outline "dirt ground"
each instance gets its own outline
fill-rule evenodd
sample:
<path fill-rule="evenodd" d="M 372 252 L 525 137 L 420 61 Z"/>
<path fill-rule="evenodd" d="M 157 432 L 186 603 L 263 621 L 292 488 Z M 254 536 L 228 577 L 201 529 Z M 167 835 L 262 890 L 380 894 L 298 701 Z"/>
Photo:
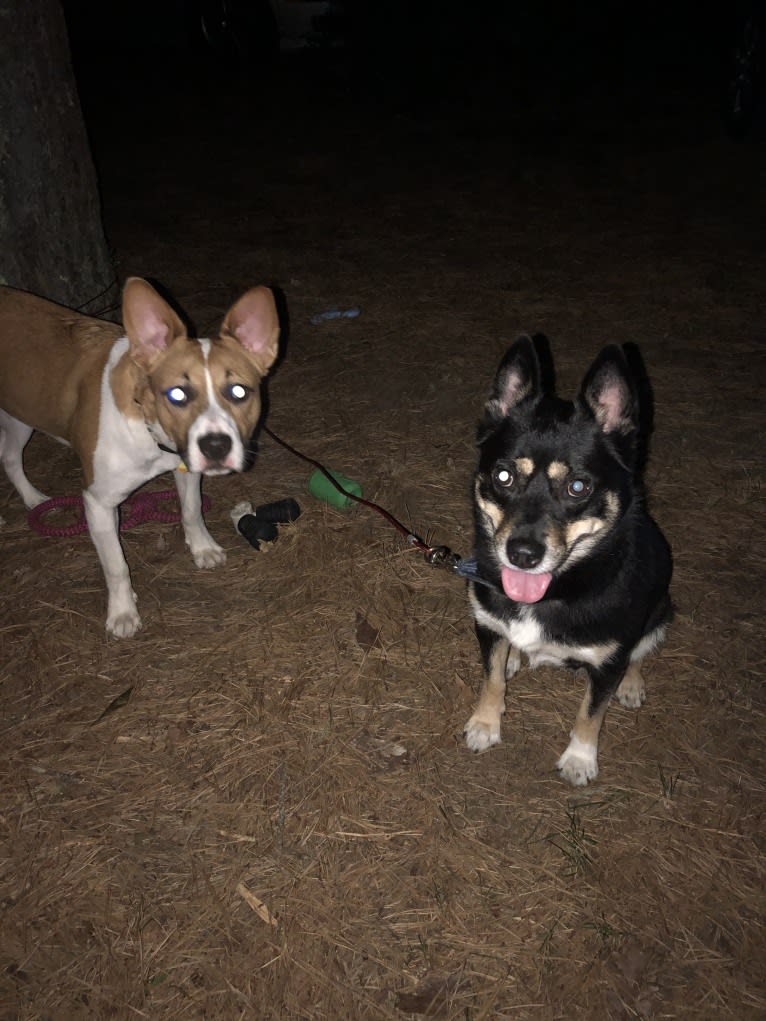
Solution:
<path fill-rule="evenodd" d="M 663 650 L 646 665 L 649 700 L 640 712 L 611 706 L 602 737 L 599 778 L 585 790 L 568 788 L 554 771 L 581 697 L 581 679 L 556 669 L 523 669 L 511 686 L 501 746 L 475 756 L 460 739 L 480 682 L 480 663 L 463 584 L 426 564 L 382 518 L 364 509 L 337 510 L 305 493 L 310 468 L 263 435 L 253 472 L 207 482 L 210 529 L 229 552 L 224 569 L 196 572 L 176 526 L 148 523 L 123 534 L 145 627 L 131 641 L 106 638 L 104 585 L 89 539 L 37 536 L 6 479 L 0 480 L 2 774 L 0 778 L 0 1016 L 5 1021 L 311 1019 L 631 1019 L 765 1019 L 764 910 L 764 380 L 763 143 L 734 144 L 723 132 L 712 90 L 692 81 L 626 106 L 541 93 L 531 108 L 484 85 L 472 104 L 362 97 L 343 80 L 281 70 L 257 87 L 240 88 L 186 70 L 160 91 L 113 79 L 88 114 L 118 272 L 159 280 L 207 333 L 246 287 L 262 281 L 283 289 L 291 321 L 283 361 L 269 384 L 268 427 L 350 478 L 417 532 L 467 555 L 472 547 L 469 496 L 476 423 L 499 358 L 518 332 L 544 330 L 552 340 L 562 393 L 571 393 L 604 343 L 638 341 L 655 385 L 656 423 L 648 474 L 651 508 L 674 546 L 676 619 Z M 233 529 L 228 512 L 241 499 L 258 503 L 293 495 L 304 511 L 267 552 L 253 550 Z M 78 492 L 78 467 L 67 450 L 38 435 L 27 452 L 30 477 L 53 496 Z M 360 307 L 359 318 L 312 324 L 311 317 L 331 307 Z"/>

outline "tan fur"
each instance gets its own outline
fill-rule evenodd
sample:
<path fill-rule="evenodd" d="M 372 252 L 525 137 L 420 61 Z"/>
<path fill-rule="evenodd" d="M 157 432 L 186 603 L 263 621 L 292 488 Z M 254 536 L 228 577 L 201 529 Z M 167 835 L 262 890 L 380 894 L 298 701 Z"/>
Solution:
<path fill-rule="evenodd" d="M 506 664 L 509 648 L 508 642 L 498 642 L 494 647 L 489 671 L 482 687 L 479 702 L 476 709 L 475 716 L 483 720 L 493 720 L 500 714 L 505 713 Z"/>
<path fill-rule="evenodd" d="M 120 326 L 98 321 L 32 295 L 9 288 L 0 288 L 0 326 L 3 336 L 3 370 L 0 376 L 0 407 L 21 421 L 29 421 L 29 408 L 35 408 L 33 427 L 71 443 L 71 424 L 82 394 L 90 379 L 99 375 L 103 368 L 111 345 L 121 334 Z"/>
<path fill-rule="evenodd" d="M 0 329 L 4 348 L 0 365 L 0 407 L 15 418 L 72 446 L 81 461 L 85 488 L 93 482 L 93 454 L 99 430 L 100 381 L 112 344 L 127 332 L 132 341 L 140 330 L 131 320 L 128 302 L 124 331 L 119 325 L 86 316 L 26 292 L 0 286 Z M 112 370 L 110 382 L 117 406 L 125 418 L 159 422 L 176 443 L 182 444 L 191 416 L 199 412 L 200 403 L 181 414 L 177 409 L 170 415 L 166 406 L 158 409 L 154 394 L 184 378 L 202 393 L 202 405 L 208 401 L 203 376 L 205 365 L 200 345 L 189 341 L 182 323 L 169 306 L 158 304 L 165 322 L 177 338 L 153 374 L 153 363 L 158 361 L 131 348 Z M 275 355 L 279 332 L 277 316 L 269 325 L 270 341 L 262 358 L 246 355 L 236 338 L 241 331 L 240 311 L 245 298 L 267 289 L 255 287 L 229 311 L 221 330 L 221 337 L 211 342 L 210 368 L 216 388 L 230 378 L 246 384 L 258 395 L 260 381 Z M 260 400 L 227 407 L 244 436 L 252 433 L 260 413 Z M 140 290 L 155 293 L 145 281 L 133 277 L 126 285 L 126 294 Z"/>
<path fill-rule="evenodd" d="M 214 389 L 217 394 L 227 381 L 234 381 L 247 385 L 256 396 L 252 401 L 227 405 L 227 410 L 235 420 L 242 435 L 251 435 L 260 414 L 260 401 L 256 398 L 259 392 L 261 377 L 252 358 L 248 357 L 238 343 L 229 337 L 211 341 L 207 365 L 201 347 L 183 337 L 174 341 L 167 354 L 154 370 L 150 370 L 146 383 L 140 390 L 140 399 L 143 412 L 148 422 L 158 422 L 178 446 L 182 445 L 193 420 L 207 401 L 206 367 L 210 371 Z M 200 401 L 191 402 L 186 408 L 171 408 L 164 402 L 156 402 L 153 396 L 180 382 L 191 385 L 200 396 Z"/>
<path fill-rule="evenodd" d="M 0 367 L 0 405 L 6 412 L 33 427 L 71 445 L 81 460 L 87 486 L 92 476 L 92 455 L 98 428 L 98 382 L 111 347 L 122 331 L 118 325 L 93 319 L 33 295 L 10 288 L 0 288 L 0 327 L 3 345 Z"/>
<path fill-rule="evenodd" d="M 477 479 L 474 489 L 477 503 L 480 509 L 486 516 L 492 524 L 496 532 L 502 523 L 503 518 L 502 511 L 493 501 L 488 501 L 481 497 L 479 480 Z"/>
<path fill-rule="evenodd" d="M 563 542 L 562 552 L 571 549 L 577 540 L 585 536 L 594 535 L 604 530 L 612 527 L 619 514 L 619 503 L 616 494 L 610 492 L 605 495 L 606 511 L 604 517 L 588 517 L 573 521 L 566 527 L 561 541 Z"/>
<path fill-rule="evenodd" d="M 120 411 L 126 418 L 133 419 L 146 418 L 142 405 L 142 399 L 145 395 L 147 381 L 145 373 L 130 356 L 128 351 L 113 368 L 110 377 L 110 385 L 115 398 L 115 402 Z"/>
<path fill-rule="evenodd" d="M 596 533 L 605 527 L 607 523 L 604 519 L 596 517 L 589 517 L 576 520 L 566 526 L 564 537 L 565 548 L 568 549 L 573 545 L 576 540 L 586 535 L 591 535 Z"/>
<path fill-rule="evenodd" d="M 609 704 L 608 699 L 604 701 L 595 714 L 589 715 L 591 699 L 590 688 L 590 681 L 588 685 L 576 718 L 573 733 L 582 742 L 597 746 L 602 725 Z M 615 694 L 617 701 L 629 708 L 639 708 L 644 702 L 646 697 L 643 679 L 637 664 L 630 664 L 627 669 Z"/>
<path fill-rule="evenodd" d="M 638 663 L 631 663 L 628 667 L 614 696 L 619 703 L 628 708 L 639 708 L 646 700 L 645 684 Z"/>
<path fill-rule="evenodd" d="M 206 569 L 225 563 L 226 553 L 207 531 L 202 514 L 200 484 L 202 475 L 219 475 L 242 470 L 248 465 L 249 441 L 260 414 L 260 383 L 278 354 L 279 321 L 272 291 L 262 287 L 248 290 L 227 313 L 219 339 L 189 339 L 178 315 L 146 280 L 131 277 L 125 285 L 122 304 L 125 329 L 72 311 L 38 297 L 8 288 L 0 288 L 0 463 L 28 509 L 38 507 L 49 498 L 25 476 L 22 451 L 33 430 L 40 430 L 72 446 L 80 460 L 83 478 L 83 502 L 89 532 L 102 566 L 108 592 L 107 631 L 117 637 L 131 637 L 142 626 L 118 530 L 118 507 L 132 492 L 157 475 L 173 471 L 179 497 L 184 538 L 197 568 Z"/>
<path fill-rule="evenodd" d="M 552 461 L 548 466 L 546 472 L 550 480 L 561 481 L 567 477 L 570 471 L 570 467 L 566 463 L 558 461 Z"/>
<path fill-rule="evenodd" d="M 572 733 L 581 742 L 597 747 L 600 732 L 609 702 L 606 698 L 601 704 L 595 714 L 591 715 L 589 713 L 591 703 L 590 680 L 579 708 Z"/>

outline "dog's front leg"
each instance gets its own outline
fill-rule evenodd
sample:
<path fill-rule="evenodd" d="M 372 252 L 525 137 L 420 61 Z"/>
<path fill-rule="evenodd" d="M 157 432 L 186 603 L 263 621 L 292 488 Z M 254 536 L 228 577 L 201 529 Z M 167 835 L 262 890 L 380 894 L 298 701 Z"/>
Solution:
<path fill-rule="evenodd" d="M 598 743 L 600 731 L 609 702 L 620 681 L 626 665 L 621 663 L 616 667 L 612 663 L 606 668 L 587 667 L 589 677 L 585 693 L 577 713 L 569 744 L 557 763 L 557 767 L 563 779 L 575 786 L 584 786 L 598 775 Z"/>
<path fill-rule="evenodd" d="M 108 604 L 106 630 L 117 638 L 130 637 L 142 626 L 136 605 L 136 598 L 131 585 L 129 570 L 119 538 L 119 522 L 117 505 L 101 502 L 87 489 L 83 494 L 83 501 L 90 534 L 103 569 L 108 591 Z"/>
<path fill-rule="evenodd" d="M 202 570 L 222 565 L 226 562 L 226 553 L 213 539 L 207 529 L 202 516 L 201 499 L 201 474 L 192 472 L 176 470 L 174 476 L 181 506 L 182 522 L 186 543 L 190 550 L 196 566 Z"/>
<path fill-rule="evenodd" d="M 474 751 L 482 751 L 500 742 L 500 732 L 501 718 L 505 711 L 505 698 L 506 682 L 518 669 L 520 658 L 517 650 L 512 649 L 508 639 L 476 622 L 476 632 L 481 651 L 484 670 L 484 678 L 477 708 L 465 726 L 464 733 L 467 746 Z"/>

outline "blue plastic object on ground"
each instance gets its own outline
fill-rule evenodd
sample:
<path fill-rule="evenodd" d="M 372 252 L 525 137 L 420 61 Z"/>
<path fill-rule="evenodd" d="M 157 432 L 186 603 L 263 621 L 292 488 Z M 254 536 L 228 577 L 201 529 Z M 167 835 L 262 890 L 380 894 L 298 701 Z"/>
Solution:
<path fill-rule="evenodd" d="M 361 311 L 360 307 L 354 307 L 343 310 L 333 307 L 312 317 L 310 321 L 313 325 L 318 325 L 324 322 L 339 319 L 353 319 L 359 316 Z"/>

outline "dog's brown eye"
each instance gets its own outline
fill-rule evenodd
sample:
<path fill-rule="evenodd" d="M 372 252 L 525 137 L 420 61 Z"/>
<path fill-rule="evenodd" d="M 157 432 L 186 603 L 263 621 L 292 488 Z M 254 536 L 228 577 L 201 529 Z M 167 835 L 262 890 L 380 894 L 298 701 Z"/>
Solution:
<path fill-rule="evenodd" d="M 493 479 L 498 485 L 504 488 L 508 488 L 512 486 L 514 482 L 514 477 L 511 471 L 507 467 L 503 466 L 495 469 L 493 473 Z"/>
<path fill-rule="evenodd" d="M 591 486 L 589 482 L 583 479 L 576 478 L 571 480 L 570 480 L 567 486 L 567 492 L 569 496 L 576 499 L 589 495 L 591 490 Z"/>

